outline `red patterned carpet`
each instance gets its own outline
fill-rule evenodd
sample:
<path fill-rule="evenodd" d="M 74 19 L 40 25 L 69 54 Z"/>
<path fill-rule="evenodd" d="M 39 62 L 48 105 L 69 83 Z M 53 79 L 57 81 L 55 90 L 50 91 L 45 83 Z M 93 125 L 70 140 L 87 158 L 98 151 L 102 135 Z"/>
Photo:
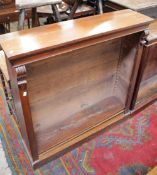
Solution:
<path fill-rule="evenodd" d="M 0 137 L 2 141 L 6 156 L 8 164 L 13 174 L 22 175 L 31 175 L 35 174 L 42 175 L 145 175 L 150 168 L 154 167 L 157 163 L 157 102 L 142 112 L 130 119 L 107 130 L 102 134 L 98 137 L 92 140 L 78 148 L 68 153 L 62 157 L 54 161 L 49 163 L 34 172 L 24 149 L 20 135 L 12 116 L 10 116 L 5 100 L 3 92 L 1 85 L 0 86 Z"/>

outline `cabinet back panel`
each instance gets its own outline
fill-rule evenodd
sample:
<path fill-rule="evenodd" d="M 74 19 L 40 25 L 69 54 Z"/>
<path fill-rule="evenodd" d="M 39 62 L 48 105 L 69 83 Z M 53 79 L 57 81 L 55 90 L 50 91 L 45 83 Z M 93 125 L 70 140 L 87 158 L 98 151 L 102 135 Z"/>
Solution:
<path fill-rule="evenodd" d="M 39 154 L 56 145 L 78 135 L 92 127 L 124 109 L 125 105 L 123 94 L 116 94 L 116 87 L 123 89 L 127 90 L 129 82 L 121 81 L 116 82 L 117 78 L 121 47 L 123 39 L 116 39 L 114 40 L 95 45 L 66 54 L 30 64 L 26 66 L 27 72 L 27 80 L 28 94 L 35 133 L 38 147 Z M 121 83 L 121 85 L 116 86 L 116 83 Z M 130 69 L 128 69 L 129 73 Z"/>
<path fill-rule="evenodd" d="M 140 35 L 138 32 L 137 34 L 131 35 L 124 37 L 122 41 L 121 50 L 119 58 L 120 58 L 119 61 L 117 71 L 117 79 L 115 87 L 115 92 L 114 92 L 122 102 L 123 103 L 125 103 L 127 98 L 128 93 L 128 89 L 130 85 L 131 78 L 133 69 L 134 68 L 134 64 L 136 57 L 136 56 L 138 49 L 138 45 L 140 37 Z"/>

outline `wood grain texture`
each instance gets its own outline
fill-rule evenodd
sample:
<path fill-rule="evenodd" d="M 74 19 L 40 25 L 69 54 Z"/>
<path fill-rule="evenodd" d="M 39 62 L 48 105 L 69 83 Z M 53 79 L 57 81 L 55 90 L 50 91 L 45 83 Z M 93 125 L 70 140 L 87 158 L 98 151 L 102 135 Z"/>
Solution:
<path fill-rule="evenodd" d="M 15 7 L 15 0 L 11 0 L 6 3 L 0 3 L 0 23 L 3 23 L 12 21 L 12 18 L 17 19 L 18 12 Z"/>
<path fill-rule="evenodd" d="M 142 78 L 138 95 L 138 102 L 142 102 L 146 101 L 150 98 L 156 94 L 157 97 L 157 68 L 156 70 L 157 64 L 157 44 L 155 43 L 150 46 L 147 46 L 144 51 L 144 55 L 148 49 L 149 51 L 147 55 L 147 59 L 145 65 L 144 71 L 142 77 Z"/>
<path fill-rule="evenodd" d="M 135 64 L 137 67 L 138 63 L 137 65 L 138 58 L 137 55 L 139 51 L 138 47 L 140 39 L 140 33 L 132 35 L 130 35 L 123 38 L 121 44 L 121 48 L 119 56 L 119 60 L 117 68 L 117 72 L 115 88 L 115 92 L 124 104 L 125 102 L 126 104 L 126 100 L 131 100 L 127 97 L 129 96 L 131 97 L 133 92 L 132 92 L 133 90 L 131 86 L 135 87 L 134 86 L 134 81 L 136 81 L 136 72 L 134 72 L 138 69 L 135 69 Z M 130 106 L 130 105 L 128 101 L 128 106 Z M 134 77 L 133 75 L 135 75 L 135 79 Z M 130 109 L 126 109 L 126 111 L 128 110 Z M 130 83 L 131 80 L 131 85 Z M 130 89 L 129 91 L 127 90 Z M 141 58 L 141 55 L 140 56 Z M 119 83 L 120 82 L 122 83 Z"/>
<path fill-rule="evenodd" d="M 15 70 L 12 66 L 7 58 L 6 59 L 6 63 L 9 77 L 11 90 L 11 93 L 13 97 L 14 105 L 15 109 L 14 114 L 16 119 L 17 125 L 18 125 L 21 132 L 22 137 L 25 142 L 25 144 L 26 144 L 29 151 L 30 151 L 30 148 L 29 141 L 26 129 L 26 125 L 25 121 L 22 107 L 21 102 L 20 96 L 19 93 L 17 78 L 17 75 Z"/>
<path fill-rule="evenodd" d="M 116 70 L 119 57 L 120 45 L 120 40 L 115 40 L 115 41 L 104 43 L 67 54 L 43 61 L 31 64 L 26 66 L 27 74 L 27 81 L 30 105 L 35 132 L 37 136 L 40 153 L 47 150 L 47 148 L 65 141 L 70 137 L 74 137 L 80 133 L 105 119 L 105 116 L 99 114 L 106 113 L 110 111 L 110 115 L 113 110 L 113 114 L 125 108 L 124 105 L 115 97 L 113 97 L 114 83 L 116 74 Z M 113 48 L 116 52 L 111 52 Z M 46 106 L 43 109 L 42 106 Z"/>
<path fill-rule="evenodd" d="M 145 43 L 142 56 L 142 60 L 139 71 L 137 79 L 136 87 L 137 87 L 136 93 L 138 91 L 136 101 L 136 106 L 135 110 L 141 110 L 149 104 L 150 104 L 156 100 L 157 98 L 157 68 L 156 70 L 157 64 L 157 27 L 156 29 L 157 24 L 155 20 L 150 26 L 150 33 L 147 38 L 147 42 Z"/>
<path fill-rule="evenodd" d="M 154 21 L 154 22 L 150 24 L 149 28 L 149 32 L 150 32 L 147 38 L 148 45 L 149 44 L 157 42 L 157 20 Z"/>
<path fill-rule="evenodd" d="M 31 111 L 33 124 L 36 137 L 39 154 L 43 153 L 49 149 L 60 145 L 71 140 L 85 132 L 94 126 L 107 120 L 113 115 L 124 110 L 127 98 L 128 90 L 130 86 L 131 77 L 133 70 L 134 63 L 136 62 L 137 46 L 139 42 L 140 34 L 134 36 L 132 35 L 125 38 L 117 39 L 99 44 L 58 56 L 50 58 L 46 60 L 35 62 L 26 66 L 27 74 L 28 95 Z M 128 63 L 129 67 L 125 67 Z"/>
<path fill-rule="evenodd" d="M 0 40 L 1 46 L 5 53 L 9 64 L 10 75 L 13 70 L 13 76 L 10 80 L 16 95 L 18 91 L 17 84 L 18 78 L 14 71 L 18 61 L 25 69 L 26 73 L 24 77 L 26 81 L 18 81 L 20 88 L 24 83 L 28 83 L 26 87 L 22 92 L 21 102 L 23 107 L 24 118 L 21 116 L 22 121 L 21 126 L 25 123 L 26 129 L 25 133 L 28 138 L 33 158 L 33 165 L 47 160 L 51 157 L 55 158 L 59 155 L 63 154 L 66 150 L 80 144 L 90 136 L 94 135 L 110 124 L 124 118 L 117 116 L 130 108 L 130 104 L 135 86 L 135 82 L 141 59 L 139 48 L 142 35 L 152 20 L 151 18 L 145 16 L 129 10 L 115 12 L 56 24 L 0 36 Z M 20 104 L 19 99 L 14 100 Z"/>
<path fill-rule="evenodd" d="M 26 127 L 26 131 L 28 136 L 30 149 L 30 154 L 33 160 L 34 161 L 38 159 L 38 148 L 36 144 L 36 139 L 33 126 L 32 122 L 32 118 L 29 104 L 29 100 L 25 94 L 26 92 L 27 94 L 27 86 L 26 82 L 22 84 L 21 84 L 17 87 L 19 87 L 19 92 L 20 98 L 22 102 L 22 106 L 23 112 L 25 116 L 24 120 Z M 23 129 L 22 127 L 21 130 Z"/>
<path fill-rule="evenodd" d="M 120 31 L 124 31 L 134 27 L 138 28 L 139 27 L 147 25 L 152 21 L 152 19 L 136 12 L 129 10 L 124 10 L 106 14 L 83 18 L 83 19 L 72 20 L 55 24 L 50 25 L 23 31 L 7 34 L 0 37 L 0 44 L 4 51 L 7 56 L 10 60 L 17 59 L 24 56 L 24 55 L 28 56 L 30 55 L 39 53 L 48 50 L 57 49 L 62 46 L 67 46 L 73 43 L 75 43 L 89 39 L 111 34 Z"/>

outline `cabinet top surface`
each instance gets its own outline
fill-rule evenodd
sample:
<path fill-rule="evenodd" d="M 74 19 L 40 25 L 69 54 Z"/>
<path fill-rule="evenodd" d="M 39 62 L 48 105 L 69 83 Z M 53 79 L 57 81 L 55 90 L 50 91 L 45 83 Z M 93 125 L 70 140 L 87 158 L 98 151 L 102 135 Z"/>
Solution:
<path fill-rule="evenodd" d="M 0 44 L 8 59 L 12 60 L 19 59 L 25 56 L 30 56 L 34 54 L 41 53 L 45 51 L 56 49 L 61 47 L 65 47 L 80 42 L 84 41 L 103 36 L 107 36 L 111 34 L 115 34 L 119 32 L 127 31 L 127 30 L 135 28 L 134 33 L 144 29 L 137 29 L 144 26 L 147 27 L 152 20 L 151 18 L 130 10 L 123 10 L 121 11 L 113 12 L 100 15 L 93 16 L 79 19 L 67 21 L 54 24 L 21 31 L 17 32 L 10 33 L 0 36 Z M 118 34 L 116 37 L 119 38 Z"/>
<path fill-rule="evenodd" d="M 155 41 L 156 43 L 157 39 L 157 19 L 152 23 L 150 24 L 149 31 L 150 32 L 147 39 L 148 39 L 148 42 Z"/>
<path fill-rule="evenodd" d="M 109 1 L 124 7 L 139 11 L 147 8 L 151 8 L 157 6 L 157 0 L 109 0 Z"/>

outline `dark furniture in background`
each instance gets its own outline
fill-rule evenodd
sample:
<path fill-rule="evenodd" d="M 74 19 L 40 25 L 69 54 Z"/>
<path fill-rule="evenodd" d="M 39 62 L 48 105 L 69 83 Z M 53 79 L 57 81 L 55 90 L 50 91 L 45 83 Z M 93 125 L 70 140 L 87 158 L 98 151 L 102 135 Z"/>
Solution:
<path fill-rule="evenodd" d="M 104 11 L 104 2 L 108 1 L 106 0 L 87 0 L 87 2 L 91 5 L 96 8 L 96 11 L 100 14 L 102 14 Z"/>
<path fill-rule="evenodd" d="M 0 34 L 2 34 L 6 32 L 10 31 L 10 21 L 12 21 L 12 13 L 16 14 L 15 5 L 15 1 L 13 0 L 6 0 L 2 1 L 2 0 L 0 2 L 0 24 L 1 30 Z"/>
<path fill-rule="evenodd" d="M 24 0 L 16 0 L 16 9 L 18 9 L 20 11 L 19 16 L 18 30 L 20 30 L 24 29 L 25 14 L 26 10 L 27 9 L 31 9 L 32 11 L 32 27 L 40 26 L 39 25 L 39 21 L 37 11 L 37 7 L 49 5 L 51 5 L 52 10 L 55 17 L 56 22 L 60 22 L 61 20 L 60 14 L 58 10 L 57 5 L 61 3 L 63 1 L 61 0 L 38 0 L 34 1 L 28 0 L 22 1 Z"/>
<path fill-rule="evenodd" d="M 18 21 L 19 15 L 19 11 L 16 9 L 15 4 L 15 0 L 12 0 L 8 1 L 1 1 L 0 6 L 0 20 L 1 28 L 3 31 L 2 30 L 1 34 L 5 33 L 10 32 L 10 23 L 16 21 Z M 28 27 L 30 27 L 29 24 L 29 19 L 31 15 L 31 13 L 28 9 L 26 12 L 26 18 L 28 21 Z"/>

